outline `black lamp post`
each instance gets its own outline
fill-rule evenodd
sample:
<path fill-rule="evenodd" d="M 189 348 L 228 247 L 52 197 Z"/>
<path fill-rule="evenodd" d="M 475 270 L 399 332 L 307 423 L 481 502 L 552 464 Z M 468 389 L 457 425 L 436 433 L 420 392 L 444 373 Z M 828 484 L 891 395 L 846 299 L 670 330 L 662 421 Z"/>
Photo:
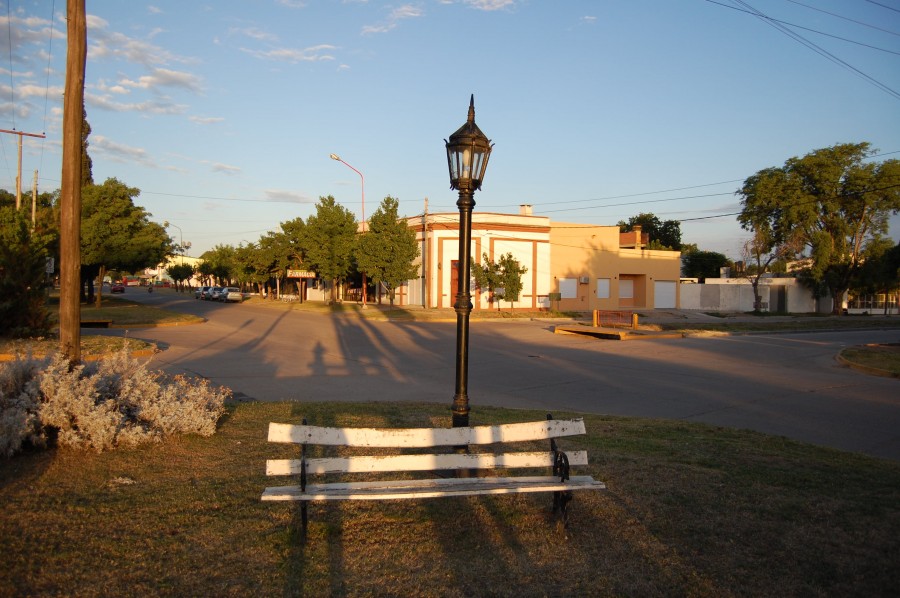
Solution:
<path fill-rule="evenodd" d="M 467 390 L 468 364 L 469 317 L 472 310 L 470 281 L 471 237 L 472 211 L 475 205 L 474 192 L 480 189 L 493 145 L 474 122 L 474 94 L 470 99 L 467 122 L 449 137 L 449 141 L 445 140 L 451 184 L 451 189 L 459 190 L 458 208 L 460 213 L 459 226 L 459 249 L 457 294 L 454 308 L 457 314 L 456 385 L 452 408 L 452 427 L 465 427 L 469 425 L 469 410 Z"/>

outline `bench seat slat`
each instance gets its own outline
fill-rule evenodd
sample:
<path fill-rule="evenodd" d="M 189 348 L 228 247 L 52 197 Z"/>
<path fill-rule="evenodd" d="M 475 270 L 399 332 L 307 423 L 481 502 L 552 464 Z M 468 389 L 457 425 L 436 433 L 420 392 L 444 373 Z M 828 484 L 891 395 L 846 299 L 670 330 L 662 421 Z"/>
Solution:
<path fill-rule="evenodd" d="M 322 458 L 307 458 L 307 474 L 312 475 L 334 473 L 366 473 L 375 472 L 451 470 L 542 467 L 553 467 L 553 453 L 549 451 L 537 452 L 458 454 L 440 454 L 361 456 Z M 272 459 L 267 461 L 266 475 L 299 475 L 301 471 L 301 459 Z M 588 460 L 586 451 L 565 451 L 570 465 L 587 465 Z"/>
<path fill-rule="evenodd" d="M 269 424 L 268 441 L 273 442 L 335 446 L 419 448 L 441 446 L 462 446 L 540 440 L 586 434 L 583 418 L 568 420 L 550 420 L 512 424 L 453 428 L 419 428 L 397 429 L 365 428 L 334 428 L 315 426 L 273 423 Z"/>
<path fill-rule="evenodd" d="M 265 501 L 311 501 L 334 500 L 381 500 L 519 493 L 576 490 L 599 490 L 607 488 L 604 483 L 595 480 L 590 476 L 572 476 L 567 482 L 561 482 L 557 476 L 525 476 L 508 478 L 454 478 L 320 484 L 308 484 L 305 492 L 301 492 L 299 486 L 266 487 L 261 499 Z"/>

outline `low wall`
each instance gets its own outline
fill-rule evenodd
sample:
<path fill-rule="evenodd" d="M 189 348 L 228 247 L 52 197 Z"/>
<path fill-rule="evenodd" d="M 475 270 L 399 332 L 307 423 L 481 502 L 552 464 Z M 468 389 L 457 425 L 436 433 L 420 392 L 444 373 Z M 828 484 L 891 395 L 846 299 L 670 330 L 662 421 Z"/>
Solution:
<path fill-rule="evenodd" d="M 682 283 L 680 287 L 680 309 L 692 310 L 732 312 L 753 312 L 754 296 L 752 285 L 745 279 L 707 279 L 706 283 Z M 829 298 L 817 300 L 813 297 L 811 291 L 794 279 L 790 278 L 762 279 L 759 290 L 764 311 L 772 311 L 778 309 L 779 297 L 783 292 L 783 303 L 788 313 L 826 313 L 830 310 L 831 302 Z"/>

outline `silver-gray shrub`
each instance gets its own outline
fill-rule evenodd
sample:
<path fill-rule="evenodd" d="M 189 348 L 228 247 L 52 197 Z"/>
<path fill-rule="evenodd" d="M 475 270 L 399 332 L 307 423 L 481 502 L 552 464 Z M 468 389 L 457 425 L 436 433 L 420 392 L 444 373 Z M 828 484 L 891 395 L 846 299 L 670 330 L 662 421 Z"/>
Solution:
<path fill-rule="evenodd" d="M 228 388 L 211 386 L 208 381 L 179 376 L 171 377 L 152 370 L 123 351 L 111 357 L 70 369 L 66 360 L 59 354 L 45 361 L 25 360 L 10 362 L 0 368 L 0 433 L 0 447 L 7 456 L 19 450 L 24 442 L 39 446 L 50 432 L 55 431 L 59 445 L 103 450 L 158 441 L 170 435 L 192 433 L 210 437 L 215 431 L 217 421 L 224 412 L 224 402 L 232 394 Z M 7 394 L 19 400 L 7 400 Z"/>
<path fill-rule="evenodd" d="M 0 364 L 0 455 L 10 456 L 19 451 L 24 443 L 34 446 L 44 446 L 45 437 L 39 414 L 41 400 L 38 376 L 40 371 L 46 362 L 28 357 Z"/>

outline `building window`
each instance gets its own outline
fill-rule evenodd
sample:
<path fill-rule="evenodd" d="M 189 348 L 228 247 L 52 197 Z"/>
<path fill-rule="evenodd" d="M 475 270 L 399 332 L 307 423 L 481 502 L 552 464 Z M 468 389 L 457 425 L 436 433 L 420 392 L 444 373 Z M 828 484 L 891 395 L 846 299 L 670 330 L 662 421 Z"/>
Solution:
<path fill-rule="evenodd" d="M 619 299 L 634 299 L 634 281 L 630 279 L 620 279 L 619 284 Z"/>
<path fill-rule="evenodd" d="M 577 279 L 559 279 L 559 288 L 561 299 L 573 299 L 577 298 Z"/>
<path fill-rule="evenodd" d="M 610 298 L 610 279 L 606 278 L 597 279 L 597 291 L 596 291 L 598 299 L 606 299 Z"/>

